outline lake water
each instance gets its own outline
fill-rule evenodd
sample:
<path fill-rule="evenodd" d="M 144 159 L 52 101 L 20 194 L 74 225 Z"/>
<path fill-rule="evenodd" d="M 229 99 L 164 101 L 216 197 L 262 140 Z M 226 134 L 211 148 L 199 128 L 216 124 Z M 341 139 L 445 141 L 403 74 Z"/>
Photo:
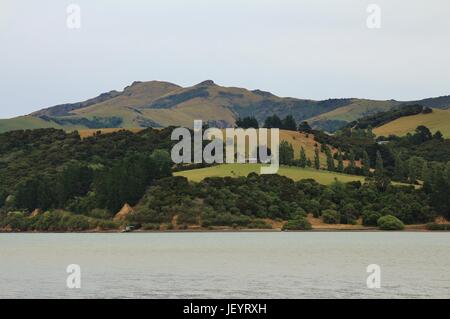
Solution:
<path fill-rule="evenodd" d="M 450 233 L 376 232 L 320 232 L 298 233 L 260 232 L 256 233 L 135 233 L 113 234 L 0 234 L 0 298 L 433 298 L 450 298 Z M 81 289 L 69 289 L 66 285 L 66 267 L 70 264 L 78 264 L 81 268 Z M 381 289 L 367 289 L 366 279 L 370 274 L 366 272 L 368 264 L 378 264 L 381 268 Z"/>

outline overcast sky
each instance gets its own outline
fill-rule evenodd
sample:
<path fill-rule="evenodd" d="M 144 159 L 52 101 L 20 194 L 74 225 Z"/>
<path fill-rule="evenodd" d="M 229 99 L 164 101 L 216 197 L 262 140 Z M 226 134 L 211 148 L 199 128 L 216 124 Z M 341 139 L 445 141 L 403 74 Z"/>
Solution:
<path fill-rule="evenodd" d="M 83 100 L 113 89 L 121 90 L 135 80 L 163 80 L 189 87 L 208 78 L 223 86 L 236 86 L 270 91 L 277 95 L 316 99 L 335 97 L 357 97 L 408 100 L 450 94 L 450 0 L 339 0 L 150 0 L 73 0 L 0 0 L 0 119 L 25 114 L 46 106 Z M 381 29 L 368 29 L 366 23 L 367 5 L 377 3 L 381 9 Z M 66 7 L 75 2 L 81 9 L 81 29 L 68 29 Z"/>

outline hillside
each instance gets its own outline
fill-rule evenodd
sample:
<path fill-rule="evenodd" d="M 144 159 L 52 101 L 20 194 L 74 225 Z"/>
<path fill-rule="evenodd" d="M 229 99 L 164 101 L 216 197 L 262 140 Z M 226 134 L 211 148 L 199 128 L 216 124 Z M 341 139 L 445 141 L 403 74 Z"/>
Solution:
<path fill-rule="evenodd" d="M 233 125 L 238 117 L 253 116 L 261 123 L 269 116 L 275 114 L 282 117 L 292 114 L 297 122 L 307 120 L 317 127 L 331 131 L 361 117 L 387 110 L 407 102 L 393 101 L 376 101 L 364 99 L 331 99 L 319 101 L 286 97 L 279 97 L 269 92 L 258 90 L 250 90 L 243 88 L 220 86 L 209 80 L 190 87 L 182 87 L 172 83 L 159 81 L 135 82 L 121 91 L 111 91 L 81 102 L 61 104 L 34 112 L 28 115 L 0 121 L 0 132 L 21 129 L 48 128 L 61 128 L 66 130 L 81 129 L 165 127 L 172 125 L 190 127 L 195 119 L 202 119 L 217 127 L 228 127 Z M 450 108 L 450 96 L 423 100 L 424 104 L 443 109 Z"/>
<path fill-rule="evenodd" d="M 402 117 L 374 129 L 374 133 L 378 136 L 384 136 L 395 135 L 402 136 L 414 131 L 418 126 L 423 125 L 427 127 L 434 133 L 439 130 L 443 134 L 445 138 L 450 138 L 450 109 L 442 110 L 434 109 L 432 113 L 426 114 L 421 114 L 409 116 Z"/>
<path fill-rule="evenodd" d="M 173 175 L 178 176 L 182 176 L 187 178 L 192 181 L 198 182 L 208 177 L 224 177 L 228 176 L 233 177 L 246 176 L 251 173 L 259 173 L 260 171 L 261 164 L 223 164 L 223 165 L 178 172 Z M 295 181 L 306 179 L 315 179 L 319 184 L 328 185 L 334 182 L 336 179 L 342 182 L 360 181 L 364 182 L 364 177 L 331 172 L 323 170 L 317 170 L 309 168 L 289 167 L 282 166 L 278 171 L 278 175 L 285 176 Z"/>

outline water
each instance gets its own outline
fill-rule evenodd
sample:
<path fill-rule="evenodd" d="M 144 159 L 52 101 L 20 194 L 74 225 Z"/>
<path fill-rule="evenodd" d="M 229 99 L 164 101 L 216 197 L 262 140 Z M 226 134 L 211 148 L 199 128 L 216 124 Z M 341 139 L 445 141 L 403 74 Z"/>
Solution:
<path fill-rule="evenodd" d="M 272 233 L 145 233 L 109 234 L 0 234 L 0 298 L 450 298 L 450 233 L 323 232 L 303 233 Z M 81 268 L 81 289 L 68 289 L 66 285 L 66 267 L 70 264 L 78 264 Z M 378 264 L 381 268 L 381 289 L 368 289 L 366 283 L 367 276 L 366 267 L 370 264 Z"/>

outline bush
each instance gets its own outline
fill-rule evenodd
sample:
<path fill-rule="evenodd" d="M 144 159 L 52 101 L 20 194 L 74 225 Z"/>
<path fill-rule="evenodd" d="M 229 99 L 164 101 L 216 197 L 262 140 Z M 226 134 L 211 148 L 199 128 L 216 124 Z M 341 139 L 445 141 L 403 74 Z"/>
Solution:
<path fill-rule="evenodd" d="M 352 224 L 352 225 L 356 224 L 356 223 L 358 212 L 355 207 L 355 206 L 351 204 L 347 204 L 342 208 L 340 212 L 341 218 L 340 222 L 343 224 Z"/>
<path fill-rule="evenodd" d="M 142 225 L 142 229 L 145 230 L 160 230 L 160 226 L 159 224 L 151 223 L 146 223 Z"/>
<path fill-rule="evenodd" d="M 427 229 L 429 230 L 436 231 L 450 231 L 450 224 L 442 224 L 432 223 L 428 223 L 427 225 Z"/>
<path fill-rule="evenodd" d="M 381 216 L 381 214 L 373 211 L 364 211 L 363 214 L 363 225 L 366 226 L 376 226 L 378 225 L 378 221 Z"/>
<path fill-rule="evenodd" d="M 97 227 L 101 230 L 107 230 L 118 229 L 119 227 L 119 226 L 116 222 L 107 220 L 101 220 L 97 222 Z"/>
<path fill-rule="evenodd" d="M 390 215 L 385 215 L 387 216 L 380 217 L 377 222 L 378 226 L 381 230 L 403 230 L 404 226 L 403 222 L 394 216 Z"/>
<path fill-rule="evenodd" d="M 327 224 L 338 224 L 340 221 L 340 215 L 337 211 L 333 210 L 324 210 L 322 214 L 323 222 Z"/>
<path fill-rule="evenodd" d="M 311 224 L 310 224 L 306 218 L 302 217 L 296 219 L 288 221 L 283 227 L 282 230 L 311 230 L 312 228 Z"/>
<path fill-rule="evenodd" d="M 266 222 L 262 220 L 258 220 L 258 219 L 251 222 L 247 225 L 248 228 L 253 229 L 272 229 L 272 226 Z"/>
<path fill-rule="evenodd" d="M 171 223 L 170 223 L 166 225 L 166 229 L 169 230 L 173 230 L 174 229 L 174 225 Z"/>
<path fill-rule="evenodd" d="M 0 223 L 0 228 L 5 228 L 9 227 L 11 230 L 16 231 L 27 231 L 29 228 L 31 224 L 31 220 L 26 217 L 24 213 L 20 212 L 12 212 L 8 214 L 7 214 L 6 218 Z"/>

